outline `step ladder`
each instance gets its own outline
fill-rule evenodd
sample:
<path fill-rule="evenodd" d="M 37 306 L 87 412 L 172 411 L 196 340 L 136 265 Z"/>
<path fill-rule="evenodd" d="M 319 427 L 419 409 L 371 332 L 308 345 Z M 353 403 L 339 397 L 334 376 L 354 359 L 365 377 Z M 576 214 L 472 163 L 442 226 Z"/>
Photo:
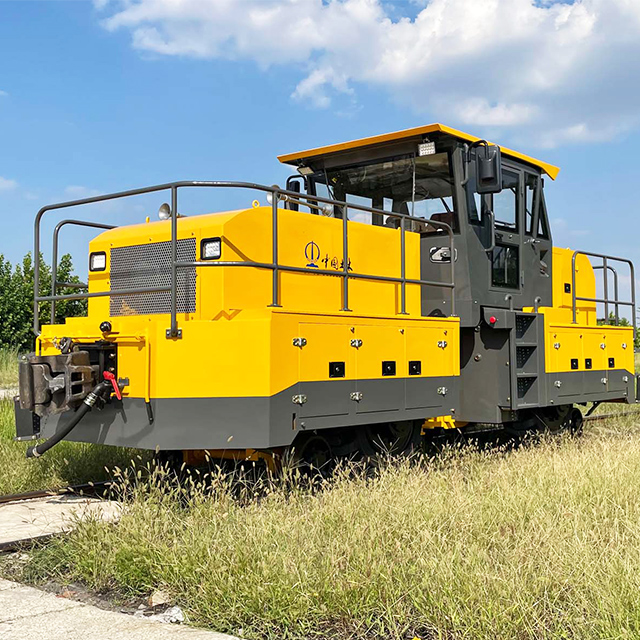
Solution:
<path fill-rule="evenodd" d="M 511 333 L 511 358 L 510 362 L 511 378 L 511 408 L 515 410 L 524 408 L 537 407 L 543 405 L 544 385 L 543 375 L 544 366 L 543 315 L 535 313 L 515 312 L 515 327 Z"/>

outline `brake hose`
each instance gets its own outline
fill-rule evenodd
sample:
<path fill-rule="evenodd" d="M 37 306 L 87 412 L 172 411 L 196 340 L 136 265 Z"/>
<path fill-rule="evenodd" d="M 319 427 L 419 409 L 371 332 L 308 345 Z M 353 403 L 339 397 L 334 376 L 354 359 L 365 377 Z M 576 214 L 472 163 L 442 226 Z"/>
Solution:
<path fill-rule="evenodd" d="M 41 456 L 67 436 L 81 421 L 91 410 L 98 400 L 108 391 L 117 388 L 114 384 L 114 375 L 105 373 L 105 380 L 97 384 L 89 394 L 87 395 L 69 423 L 48 439 L 41 443 L 27 449 L 26 458 L 36 458 Z"/>

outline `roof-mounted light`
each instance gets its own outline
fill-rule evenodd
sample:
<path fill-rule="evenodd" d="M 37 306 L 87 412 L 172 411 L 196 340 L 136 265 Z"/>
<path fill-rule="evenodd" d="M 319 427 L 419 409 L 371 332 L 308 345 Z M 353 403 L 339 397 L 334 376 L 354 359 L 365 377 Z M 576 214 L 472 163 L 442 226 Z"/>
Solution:
<path fill-rule="evenodd" d="M 298 172 L 303 176 L 313 175 L 314 171 L 312 168 L 302 165 L 297 167 Z"/>
<path fill-rule="evenodd" d="M 430 141 L 425 139 L 423 142 L 418 145 L 418 155 L 419 157 L 436 154 L 435 142 Z"/>

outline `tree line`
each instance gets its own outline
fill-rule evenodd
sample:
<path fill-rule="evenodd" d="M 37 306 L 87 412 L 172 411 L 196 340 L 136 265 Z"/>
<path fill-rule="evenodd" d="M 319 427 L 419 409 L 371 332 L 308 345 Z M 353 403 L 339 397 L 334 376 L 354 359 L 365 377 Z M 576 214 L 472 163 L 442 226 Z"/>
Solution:
<path fill-rule="evenodd" d="M 0 253 L 0 348 L 16 348 L 21 351 L 33 351 L 34 339 L 33 331 L 34 263 L 32 254 L 28 253 L 19 264 L 14 265 Z M 56 323 L 62 323 L 66 317 L 86 315 L 87 300 L 66 300 L 56 303 Z M 57 277 L 58 282 L 80 284 L 80 280 L 73 272 L 72 256 L 66 253 L 59 261 Z M 52 275 L 50 266 L 41 257 L 39 271 L 41 295 L 48 295 L 51 290 Z M 51 302 L 42 302 L 40 306 L 40 317 L 43 322 L 50 322 Z M 70 287 L 58 287 L 57 293 L 62 294 L 76 293 L 77 289 Z"/>

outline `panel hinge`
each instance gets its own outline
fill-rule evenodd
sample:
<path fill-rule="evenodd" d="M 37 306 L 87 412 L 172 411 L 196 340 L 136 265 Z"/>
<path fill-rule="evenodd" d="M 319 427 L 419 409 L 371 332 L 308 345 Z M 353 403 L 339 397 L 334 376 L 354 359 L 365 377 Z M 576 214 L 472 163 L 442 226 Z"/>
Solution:
<path fill-rule="evenodd" d="M 307 401 L 307 396 L 303 394 L 292 395 L 292 402 L 295 404 L 302 405 L 306 403 Z"/>
<path fill-rule="evenodd" d="M 307 339 L 303 337 L 295 337 L 292 342 L 293 346 L 297 347 L 301 347 L 301 348 L 307 345 Z"/>
<path fill-rule="evenodd" d="M 361 392 L 351 392 L 350 395 L 350 399 L 353 401 L 360 402 L 363 398 L 363 393 Z"/>
<path fill-rule="evenodd" d="M 351 346 L 357 349 L 361 347 L 363 343 L 364 342 L 360 339 L 351 339 L 350 342 L 350 346 Z"/>
<path fill-rule="evenodd" d="M 446 348 L 448 344 L 447 341 L 443 340 L 439 341 L 438 340 L 437 346 L 440 348 L 444 349 Z"/>
<path fill-rule="evenodd" d="M 554 383 L 554 385 L 556 388 L 560 388 L 562 386 L 562 382 L 560 380 L 556 380 Z"/>
<path fill-rule="evenodd" d="M 447 394 L 448 390 L 447 388 L 443 386 L 438 388 L 437 391 L 438 394 L 444 396 Z"/>
<path fill-rule="evenodd" d="M 560 349 L 560 344 L 561 343 L 557 342 L 553 344 L 554 348 L 555 349 L 557 350 Z"/>

